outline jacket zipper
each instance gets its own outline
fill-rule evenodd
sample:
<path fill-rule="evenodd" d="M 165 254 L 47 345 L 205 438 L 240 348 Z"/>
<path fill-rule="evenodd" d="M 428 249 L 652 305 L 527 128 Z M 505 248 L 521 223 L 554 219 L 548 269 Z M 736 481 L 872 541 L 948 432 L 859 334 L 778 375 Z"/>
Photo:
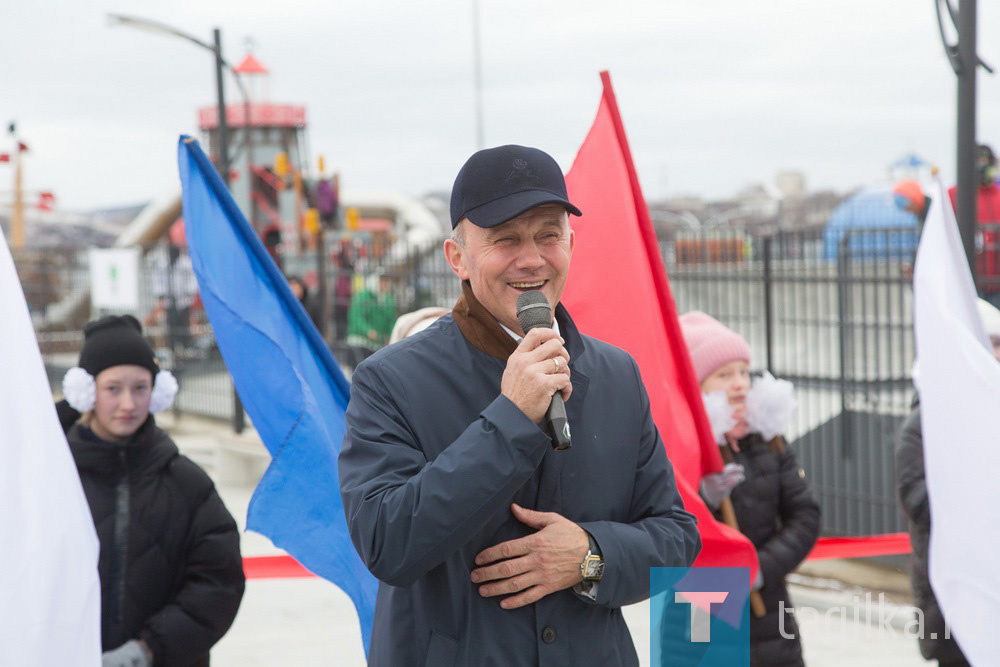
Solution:
<path fill-rule="evenodd" d="M 114 533 L 112 551 L 111 578 L 112 582 L 111 590 L 110 611 L 112 622 L 117 628 L 121 627 L 123 620 L 123 612 L 125 592 L 125 579 L 127 566 L 130 493 L 128 469 L 125 448 L 119 448 L 118 453 L 123 472 L 121 478 L 116 486 L 116 501 L 114 519 Z"/>

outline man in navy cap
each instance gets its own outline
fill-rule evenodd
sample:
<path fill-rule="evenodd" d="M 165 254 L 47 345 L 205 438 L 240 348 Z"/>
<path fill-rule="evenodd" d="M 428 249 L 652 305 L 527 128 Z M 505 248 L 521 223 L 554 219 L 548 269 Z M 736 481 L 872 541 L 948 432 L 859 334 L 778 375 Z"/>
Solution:
<path fill-rule="evenodd" d="M 649 597 L 649 567 L 691 565 L 700 545 L 694 517 L 684 511 L 635 361 L 624 351 L 579 333 L 560 302 L 575 242 L 567 216 L 582 214 L 568 199 L 562 172 L 551 157 L 538 149 L 509 145 L 479 151 L 468 160 L 457 176 L 450 201 L 453 233 L 443 246 L 447 262 L 462 281 L 462 295 L 450 313 L 419 333 L 374 354 L 354 371 L 339 480 L 354 547 L 380 583 L 369 657 L 369 665 L 637 665 L 639 660 L 619 608 Z M 551 327 L 534 327 L 525 335 L 516 316 L 518 296 L 539 289 L 554 313 Z M 555 393 L 563 397 L 573 437 L 571 449 L 553 449 L 543 421 Z"/>

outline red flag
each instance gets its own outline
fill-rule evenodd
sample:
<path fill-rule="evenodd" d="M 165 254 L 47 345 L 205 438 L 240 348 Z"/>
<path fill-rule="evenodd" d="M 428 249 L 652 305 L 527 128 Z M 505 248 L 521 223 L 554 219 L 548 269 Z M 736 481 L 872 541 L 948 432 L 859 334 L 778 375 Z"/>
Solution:
<path fill-rule="evenodd" d="M 21 152 L 26 152 L 29 150 L 27 145 L 23 143 L 19 142 L 18 143 L 18 151 Z"/>
<path fill-rule="evenodd" d="M 10 160 L 10 154 L 6 153 L 0 153 L 0 162 L 9 162 Z"/>
<path fill-rule="evenodd" d="M 641 192 L 608 73 L 601 73 L 604 90 L 597 116 L 566 178 L 570 200 L 582 210 L 584 216 L 571 220 L 576 235 L 573 260 L 566 289 L 562 299 L 582 331 L 627 350 L 635 357 L 650 397 L 652 412 L 677 476 L 678 484 L 686 508 L 698 517 L 703 546 L 695 566 L 734 566 L 757 567 L 756 552 L 745 536 L 715 520 L 697 493 L 703 474 L 721 470 L 722 464 L 702 403 L 700 391 L 681 331 L 676 309 L 648 210 Z"/>

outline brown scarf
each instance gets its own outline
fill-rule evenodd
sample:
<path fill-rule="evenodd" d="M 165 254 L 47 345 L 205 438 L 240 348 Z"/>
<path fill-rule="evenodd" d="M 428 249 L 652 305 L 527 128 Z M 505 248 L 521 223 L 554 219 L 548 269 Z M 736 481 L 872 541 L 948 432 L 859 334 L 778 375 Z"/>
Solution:
<path fill-rule="evenodd" d="M 517 347 L 517 343 L 492 315 L 477 299 L 473 293 L 470 282 L 466 280 L 462 284 L 462 293 L 452 310 L 453 317 L 461 332 L 468 342 L 481 351 L 505 362 Z"/>

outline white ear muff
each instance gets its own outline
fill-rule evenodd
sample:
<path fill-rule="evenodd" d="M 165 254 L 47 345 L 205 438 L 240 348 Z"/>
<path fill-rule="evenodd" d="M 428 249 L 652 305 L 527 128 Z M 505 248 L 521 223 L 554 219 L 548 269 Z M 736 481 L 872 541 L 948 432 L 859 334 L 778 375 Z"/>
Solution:
<path fill-rule="evenodd" d="M 704 405 L 716 443 L 720 445 L 727 443 L 725 434 L 737 424 L 737 420 L 733 416 L 733 409 L 729 404 L 725 391 L 719 390 L 708 394 L 702 393 L 702 397 Z"/>
<path fill-rule="evenodd" d="M 775 378 L 766 371 L 754 384 L 747 396 L 747 422 L 752 431 L 758 431 L 766 442 L 777 436 L 785 434 L 790 423 L 797 404 L 794 395 L 794 388 L 791 382 Z"/>
<path fill-rule="evenodd" d="M 81 413 L 90 412 L 94 407 L 96 396 L 96 386 L 94 377 L 81 367 L 73 367 L 68 370 L 62 381 L 63 395 L 71 407 Z"/>
<path fill-rule="evenodd" d="M 150 413 L 158 413 L 170 407 L 175 399 L 178 389 L 178 384 L 176 379 L 170 371 L 166 370 L 161 370 L 156 374 L 150 400 L 149 409 Z"/>

